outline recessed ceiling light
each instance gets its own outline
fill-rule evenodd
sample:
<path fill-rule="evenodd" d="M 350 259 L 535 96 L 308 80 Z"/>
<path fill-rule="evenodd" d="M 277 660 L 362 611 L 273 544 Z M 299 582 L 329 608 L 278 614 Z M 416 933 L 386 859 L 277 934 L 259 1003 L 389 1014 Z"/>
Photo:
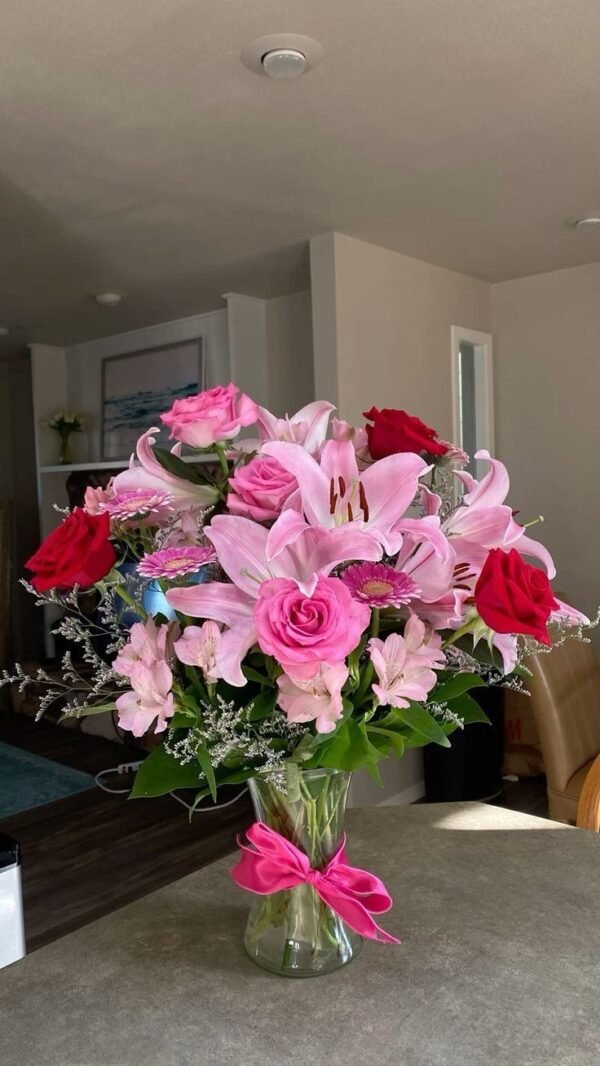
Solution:
<path fill-rule="evenodd" d="M 262 58 L 262 66 L 265 74 L 269 77 L 275 79 L 290 79 L 303 75 L 307 69 L 307 60 L 305 54 L 299 50 L 290 48 L 278 48 L 268 51 Z"/>
<path fill-rule="evenodd" d="M 591 231 L 595 229 L 598 233 L 598 227 L 600 227 L 600 212 L 596 212 L 588 215 L 573 219 L 570 224 L 576 229 L 580 231 Z"/>
<path fill-rule="evenodd" d="M 245 66 L 255 73 L 279 80 L 294 78 L 310 71 L 319 65 L 323 57 L 323 48 L 318 42 L 304 35 L 279 33 L 267 35 L 256 39 L 248 44 L 241 52 L 241 59 Z"/>
<path fill-rule="evenodd" d="M 123 294 L 113 291 L 108 291 L 95 294 L 95 301 L 102 306 L 109 307 L 116 306 L 122 302 L 123 298 Z"/>
<path fill-rule="evenodd" d="M 11 331 L 9 327 L 5 325 L 0 325 L 0 337 L 5 337 L 9 335 Z"/>

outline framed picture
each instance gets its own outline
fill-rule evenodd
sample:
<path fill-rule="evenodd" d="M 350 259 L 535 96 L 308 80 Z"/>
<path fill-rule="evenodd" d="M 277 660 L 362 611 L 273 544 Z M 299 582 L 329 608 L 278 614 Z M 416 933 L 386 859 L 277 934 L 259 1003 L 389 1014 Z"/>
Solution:
<path fill-rule="evenodd" d="M 159 415 L 171 407 L 174 401 L 195 394 L 204 388 L 205 374 L 204 337 L 189 341 L 142 350 L 104 359 L 102 365 L 102 459 L 107 460 L 129 458 L 140 435 L 153 425 L 162 426 Z M 159 437 L 159 443 L 166 444 L 168 432 L 165 426 Z"/>

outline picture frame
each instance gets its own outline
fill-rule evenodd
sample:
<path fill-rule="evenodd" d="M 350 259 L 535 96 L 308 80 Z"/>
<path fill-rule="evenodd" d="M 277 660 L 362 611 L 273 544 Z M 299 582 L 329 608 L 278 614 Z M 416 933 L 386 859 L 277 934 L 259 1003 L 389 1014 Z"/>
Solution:
<path fill-rule="evenodd" d="M 168 440 L 168 429 L 162 426 L 159 415 L 170 408 L 175 400 L 190 396 L 204 389 L 206 376 L 205 337 L 142 349 L 105 358 L 102 363 L 101 428 L 101 454 L 104 461 L 124 461 L 134 452 L 137 440 L 152 424 L 162 428 L 157 442 L 166 445 Z"/>

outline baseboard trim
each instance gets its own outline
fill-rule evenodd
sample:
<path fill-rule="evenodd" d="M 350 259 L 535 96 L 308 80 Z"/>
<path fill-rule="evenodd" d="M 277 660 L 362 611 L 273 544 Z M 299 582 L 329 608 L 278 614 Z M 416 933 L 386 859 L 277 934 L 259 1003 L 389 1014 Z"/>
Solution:
<path fill-rule="evenodd" d="M 420 781 L 385 799 L 375 805 L 379 806 L 404 805 L 409 805 L 416 802 L 425 796 L 425 785 L 424 781 Z"/>

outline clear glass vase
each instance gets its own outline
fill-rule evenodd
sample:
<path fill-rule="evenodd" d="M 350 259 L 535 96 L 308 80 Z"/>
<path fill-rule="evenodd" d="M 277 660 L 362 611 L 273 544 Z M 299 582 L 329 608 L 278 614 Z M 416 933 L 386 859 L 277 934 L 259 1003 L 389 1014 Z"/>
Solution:
<path fill-rule="evenodd" d="M 249 956 L 263 968 L 284 976 L 307 977 L 330 973 L 351 961 L 360 950 L 362 939 L 318 895 L 312 885 L 304 884 L 292 889 L 254 898 L 245 933 L 245 948 Z M 332 769 L 300 771 L 293 790 L 280 788 L 271 780 L 259 775 L 249 782 L 257 820 L 271 827 L 307 854 L 313 869 L 323 869 L 341 845 L 350 774 Z"/>
<path fill-rule="evenodd" d="M 59 465 L 71 465 L 73 461 L 71 446 L 71 431 L 60 431 Z"/>

